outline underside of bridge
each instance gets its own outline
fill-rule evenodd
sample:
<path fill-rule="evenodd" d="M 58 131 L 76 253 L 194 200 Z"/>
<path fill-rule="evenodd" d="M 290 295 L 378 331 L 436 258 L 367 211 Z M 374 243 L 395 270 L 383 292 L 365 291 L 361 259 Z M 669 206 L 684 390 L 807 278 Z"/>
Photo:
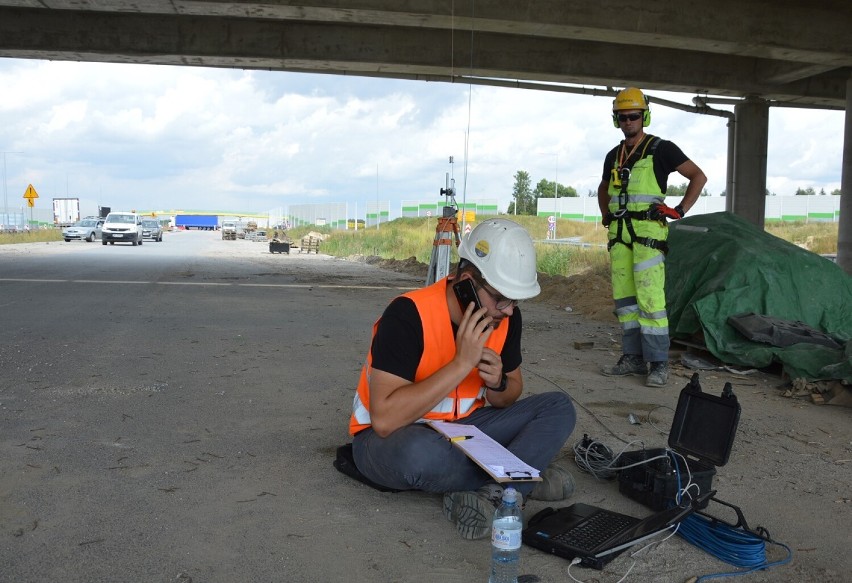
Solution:
<path fill-rule="evenodd" d="M 841 177 L 841 209 L 838 262 L 847 273 L 852 273 L 852 122 L 849 117 L 852 88 L 852 8 L 847 0 L 775 1 L 718 0 L 712 3 L 621 0 L 545 0 L 525 2 L 498 0 L 343 0 L 240 2 L 213 0 L 0 0 L 0 57 L 258 69 L 498 85 L 611 96 L 618 87 L 630 86 L 695 94 L 694 104 L 680 109 L 729 117 L 730 142 L 727 184 L 729 210 L 763 226 L 768 107 L 814 107 L 846 109 L 844 144 Z M 712 108 L 719 101 L 735 105 L 734 114 Z"/>

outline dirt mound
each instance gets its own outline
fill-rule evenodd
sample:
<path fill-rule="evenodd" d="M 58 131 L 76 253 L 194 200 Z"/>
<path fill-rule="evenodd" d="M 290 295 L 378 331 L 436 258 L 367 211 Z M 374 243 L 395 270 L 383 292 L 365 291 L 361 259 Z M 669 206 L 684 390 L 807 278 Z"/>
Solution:
<path fill-rule="evenodd" d="M 403 260 L 391 259 L 385 259 L 375 256 L 371 256 L 364 259 L 367 264 L 375 265 L 393 271 L 405 273 L 412 275 L 421 276 L 425 279 L 428 274 L 428 265 L 420 262 L 413 256 Z"/>
<path fill-rule="evenodd" d="M 611 283 L 608 277 L 590 271 L 566 277 L 560 276 L 552 276 L 540 273 L 538 277 L 542 290 L 540 295 L 534 300 L 584 315 L 592 319 L 600 321 L 614 321 Z"/>

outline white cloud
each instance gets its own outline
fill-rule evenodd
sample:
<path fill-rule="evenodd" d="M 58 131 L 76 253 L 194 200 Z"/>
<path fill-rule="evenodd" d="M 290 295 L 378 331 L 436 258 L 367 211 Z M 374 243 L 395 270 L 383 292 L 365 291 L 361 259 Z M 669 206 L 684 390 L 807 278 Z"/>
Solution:
<path fill-rule="evenodd" d="M 610 119 L 611 99 L 556 92 L 321 75 L 156 66 L 37 61 L 1 59 L 0 84 L 11 89 L 0 93 L 0 150 L 22 153 L 7 157 L 9 194 L 34 184 L 45 202 L 52 197 L 79 196 L 92 213 L 97 205 L 127 208 L 173 208 L 259 211 L 308 202 L 357 202 L 361 210 L 367 200 L 390 200 L 393 214 L 403 199 L 438 199 L 446 174 L 452 172 L 460 198 L 497 197 L 505 209 L 517 170 L 529 171 L 534 184 L 543 178 L 576 188 L 581 195 L 598 186 L 604 154 L 622 138 Z M 844 112 L 774 109 L 770 110 L 769 189 L 779 194 L 792 194 L 798 186 L 831 189 L 839 187 Z M 708 190 L 715 195 L 725 188 L 727 131 L 725 118 L 690 114 L 656 104 L 650 132 L 675 142 L 709 175 Z M 663 98 L 689 105 L 691 95 L 661 94 Z"/>

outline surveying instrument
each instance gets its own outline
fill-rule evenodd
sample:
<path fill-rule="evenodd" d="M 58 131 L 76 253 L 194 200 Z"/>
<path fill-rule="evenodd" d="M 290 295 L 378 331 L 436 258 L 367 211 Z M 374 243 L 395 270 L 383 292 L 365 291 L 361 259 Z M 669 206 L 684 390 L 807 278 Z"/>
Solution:
<path fill-rule="evenodd" d="M 448 172 L 446 178 L 446 188 L 440 189 L 440 195 L 447 197 L 447 203 L 442 210 L 442 216 L 438 219 L 426 284 L 429 285 L 447 276 L 449 272 L 452 245 L 459 246 L 460 240 L 457 218 L 456 216 L 458 209 L 455 199 L 454 179 L 450 180 Z"/>

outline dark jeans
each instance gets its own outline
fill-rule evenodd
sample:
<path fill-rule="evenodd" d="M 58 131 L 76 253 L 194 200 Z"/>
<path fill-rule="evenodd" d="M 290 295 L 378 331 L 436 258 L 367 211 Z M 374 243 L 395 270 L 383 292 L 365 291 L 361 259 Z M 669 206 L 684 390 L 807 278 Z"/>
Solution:
<path fill-rule="evenodd" d="M 399 490 L 419 490 L 438 493 L 475 490 L 490 481 L 491 477 L 439 433 L 425 424 L 415 423 L 399 429 L 383 439 L 370 428 L 361 431 L 353 438 L 353 456 L 359 471 L 374 482 Z M 561 392 L 549 392 L 520 399 L 507 408 L 484 407 L 457 422 L 475 426 L 531 466 L 543 471 L 560 450 L 574 429 L 577 416 L 569 395 Z M 513 486 L 525 496 L 531 492 L 535 483 L 513 482 Z"/>

